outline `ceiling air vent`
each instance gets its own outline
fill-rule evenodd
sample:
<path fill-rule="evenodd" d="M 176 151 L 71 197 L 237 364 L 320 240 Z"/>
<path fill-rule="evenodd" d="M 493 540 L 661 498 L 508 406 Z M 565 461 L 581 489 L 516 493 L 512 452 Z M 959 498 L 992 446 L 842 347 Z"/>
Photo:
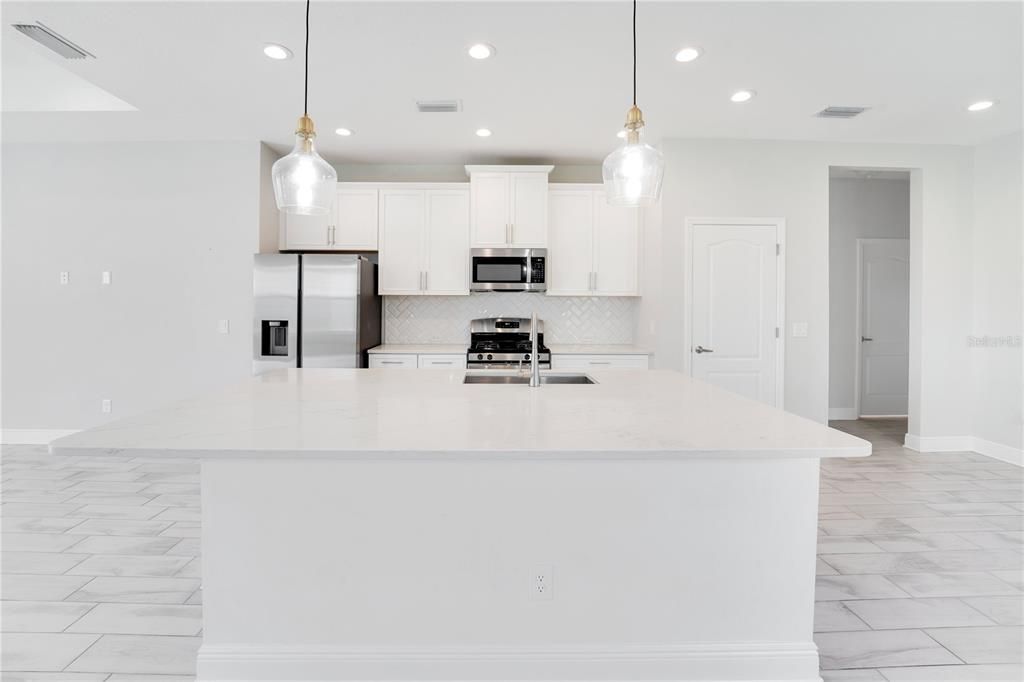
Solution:
<path fill-rule="evenodd" d="M 417 108 L 420 113 L 455 113 L 461 110 L 461 100 L 435 100 L 433 101 L 417 101 Z"/>
<path fill-rule="evenodd" d="M 855 117 L 869 109 L 867 107 L 830 106 L 818 112 L 815 116 L 822 118 L 839 118 L 846 119 Z"/>
<path fill-rule="evenodd" d="M 81 59 L 94 56 L 38 21 L 36 24 L 13 24 L 13 27 L 22 33 L 67 59 Z"/>

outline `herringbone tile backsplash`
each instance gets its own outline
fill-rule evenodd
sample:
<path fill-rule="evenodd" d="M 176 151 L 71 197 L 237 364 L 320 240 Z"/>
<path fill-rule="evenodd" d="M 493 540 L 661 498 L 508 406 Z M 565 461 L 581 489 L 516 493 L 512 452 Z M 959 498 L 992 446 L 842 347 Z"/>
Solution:
<path fill-rule="evenodd" d="M 395 344 L 468 343 L 470 321 L 475 318 L 509 316 L 529 318 L 534 311 L 544 322 L 545 342 L 560 344 L 629 344 L 633 342 L 638 299 L 622 297 L 549 297 L 542 294 L 518 292 L 514 293 L 484 293 L 465 296 L 389 296 L 384 299 L 384 342 Z"/>

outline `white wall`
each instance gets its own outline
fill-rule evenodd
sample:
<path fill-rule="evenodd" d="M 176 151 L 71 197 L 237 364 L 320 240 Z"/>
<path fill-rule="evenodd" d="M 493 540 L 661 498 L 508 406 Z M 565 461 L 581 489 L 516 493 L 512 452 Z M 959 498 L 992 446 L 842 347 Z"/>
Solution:
<path fill-rule="evenodd" d="M 831 177 L 829 184 L 829 411 L 841 411 L 856 415 L 857 408 L 855 396 L 856 355 L 860 352 L 856 337 L 857 265 L 857 240 L 863 238 L 909 239 L 909 176 L 904 179 L 888 179 Z"/>
<path fill-rule="evenodd" d="M 911 402 L 910 434 L 963 436 L 970 432 L 970 414 L 964 403 L 970 387 L 964 338 L 970 319 L 970 282 L 971 149 L 953 146 L 860 144 L 698 139 L 668 139 L 661 144 L 667 162 L 660 220 L 647 221 L 644 297 L 639 315 L 640 339 L 653 323 L 657 367 L 683 367 L 683 226 L 686 216 L 781 217 L 787 220 L 786 287 L 787 322 L 785 392 L 785 409 L 821 422 L 828 418 L 828 183 L 830 166 L 919 169 L 911 174 L 911 388 L 920 387 L 921 403 Z M 809 323 L 808 337 L 795 338 L 789 333 L 793 322 Z"/>
<path fill-rule="evenodd" d="M 251 262 L 258 245 L 260 144 L 253 142 L 137 143 L 3 145 L 2 195 L 3 429 L 12 429 L 81 429 L 195 394 L 247 377 L 251 370 Z M 230 335 L 217 334 L 220 319 L 230 320 Z M 101 414 L 101 399 L 112 399 L 112 414 Z M 100 284 L 103 270 L 112 271 L 112 285 Z M 59 285 L 59 272 L 70 272 L 70 284 Z"/>
<path fill-rule="evenodd" d="M 1021 339 L 1023 334 L 1024 280 L 1022 276 L 1024 217 L 1022 206 L 1022 147 L 1024 136 L 1019 133 L 991 141 L 974 149 L 973 315 L 970 335 L 974 337 L 990 337 L 995 345 L 981 343 L 970 348 L 973 406 L 973 437 L 1021 451 L 1024 446 L 1024 384 Z"/>

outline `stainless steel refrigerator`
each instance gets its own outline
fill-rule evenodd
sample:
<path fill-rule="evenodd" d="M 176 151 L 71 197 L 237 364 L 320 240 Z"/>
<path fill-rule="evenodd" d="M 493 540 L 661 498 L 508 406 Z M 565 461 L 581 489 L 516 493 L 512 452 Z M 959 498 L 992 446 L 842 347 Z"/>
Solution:
<path fill-rule="evenodd" d="M 254 301 L 254 375 L 280 368 L 362 368 L 368 365 L 367 350 L 381 343 L 381 301 L 377 286 L 377 265 L 359 255 L 307 254 L 261 254 L 255 256 L 253 281 Z"/>

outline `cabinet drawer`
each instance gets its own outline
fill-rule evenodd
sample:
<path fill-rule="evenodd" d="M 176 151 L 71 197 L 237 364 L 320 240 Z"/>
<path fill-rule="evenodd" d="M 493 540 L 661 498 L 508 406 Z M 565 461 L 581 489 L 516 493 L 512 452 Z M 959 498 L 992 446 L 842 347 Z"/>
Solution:
<path fill-rule="evenodd" d="M 419 355 L 418 364 L 418 368 L 422 368 L 465 369 L 466 365 L 466 355 Z"/>
<path fill-rule="evenodd" d="M 609 355 L 552 354 L 552 369 L 557 370 L 606 369 L 649 369 L 649 358 L 646 354 L 626 355 L 615 354 Z"/>
<path fill-rule="evenodd" d="M 413 354 L 391 354 L 379 353 L 369 355 L 369 368 L 400 368 L 413 369 L 417 368 L 417 355 Z"/>

